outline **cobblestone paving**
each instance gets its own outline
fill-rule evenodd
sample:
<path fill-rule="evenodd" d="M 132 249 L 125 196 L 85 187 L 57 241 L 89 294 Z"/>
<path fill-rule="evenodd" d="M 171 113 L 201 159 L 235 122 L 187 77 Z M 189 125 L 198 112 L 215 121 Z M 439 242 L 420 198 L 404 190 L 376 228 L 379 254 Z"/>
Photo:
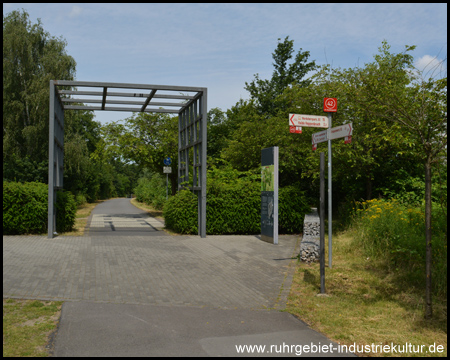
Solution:
<path fill-rule="evenodd" d="M 44 236 L 3 236 L 3 297 L 63 300 L 86 300 L 117 303 L 206 306 L 216 308 L 249 308 L 254 309 L 283 308 L 289 290 L 295 263 L 299 240 L 299 236 L 280 236 L 279 245 L 268 244 L 253 236 L 209 236 L 205 239 L 195 236 L 139 236 L 57 237 L 49 240 Z"/>
<path fill-rule="evenodd" d="M 131 228 L 129 227 L 138 228 L 151 228 L 155 229 L 160 230 L 164 228 L 164 222 L 156 219 L 152 217 L 139 214 L 116 214 L 112 215 L 106 214 L 94 214 L 93 213 L 89 228 Z"/>

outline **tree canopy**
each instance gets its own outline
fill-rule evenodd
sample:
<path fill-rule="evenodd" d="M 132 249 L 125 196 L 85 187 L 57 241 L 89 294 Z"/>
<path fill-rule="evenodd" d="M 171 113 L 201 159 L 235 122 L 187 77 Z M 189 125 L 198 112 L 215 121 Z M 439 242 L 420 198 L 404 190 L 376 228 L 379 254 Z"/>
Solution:
<path fill-rule="evenodd" d="M 295 85 L 301 87 L 305 87 L 310 84 L 310 80 L 304 78 L 309 72 L 316 69 L 315 61 L 307 62 L 310 55 L 309 51 L 304 51 L 300 48 L 295 56 L 294 61 L 290 64 L 287 63 L 293 57 L 294 51 L 294 40 L 290 40 L 288 35 L 282 43 L 279 37 L 277 47 L 272 55 L 274 62 L 274 71 L 271 79 L 260 79 L 258 74 L 253 75 L 256 78 L 249 83 L 245 83 L 245 89 L 250 92 L 251 97 L 255 102 L 260 113 L 273 115 L 276 111 L 274 103 L 274 99 L 280 95 L 287 87 Z"/>
<path fill-rule="evenodd" d="M 3 176 L 4 180 L 47 182 L 48 175 L 49 101 L 49 88 L 50 80 L 73 80 L 76 72 L 76 62 L 66 51 L 67 43 L 62 37 L 58 38 L 51 35 L 45 30 L 40 20 L 32 24 L 27 11 L 13 11 L 3 17 Z M 64 140 L 65 146 L 64 165 L 64 188 L 89 200 L 95 200 L 100 197 L 106 198 L 115 195 L 119 189 L 121 195 L 131 192 L 132 185 L 128 179 L 132 174 L 124 175 L 125 170 L 123 166 L 112 159 L 100 158 L 93 156 L 101 144 L 101 125 L 94 120 L 94 114 L 90 111 L 73 110 L 65 112 L 64 119 L 65 127 Z M 112 175 L 120 169 L 121 174 Z"/>
<path fill-rule="evenodd" d="M 75 72 L 76 62 L 66 51 L 67 44 L 64 39 L 54 37 L 45 31 L 39 19 L 36 24 L 32 24 L 26 12 L 13 11 L 3 17 L 3 150 L 4 162 L 14 159 L 28 159 L 32 162 L 40 163 L 48 157 L 48 117 L 49 95 L 49 81 L 53 79 L 73 80 Z"/>

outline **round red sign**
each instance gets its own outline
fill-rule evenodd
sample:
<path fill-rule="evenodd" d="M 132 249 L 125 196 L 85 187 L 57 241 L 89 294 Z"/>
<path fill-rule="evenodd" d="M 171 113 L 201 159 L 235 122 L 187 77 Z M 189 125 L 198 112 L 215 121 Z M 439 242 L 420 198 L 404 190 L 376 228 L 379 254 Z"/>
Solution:
<path fill-rule="evenodd" d="M 337 98 L 324 98 L 324 112 L 337 112 Z"/>

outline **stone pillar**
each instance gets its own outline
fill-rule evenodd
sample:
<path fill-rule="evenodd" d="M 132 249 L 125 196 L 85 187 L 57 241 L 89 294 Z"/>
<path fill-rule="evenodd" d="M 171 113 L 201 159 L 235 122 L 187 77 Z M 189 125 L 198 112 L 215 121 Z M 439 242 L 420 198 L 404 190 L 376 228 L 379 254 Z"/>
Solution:
<path fill-rule="evenodd" d="M 301 261 L 308 262 L 312 262 L 319 261 L 320 237 L 320 218 L 316 208 L 312 208 L 310 214 L 305 215 L 302 240 L 300 246 L 300 251 L 299 256 Z"/>

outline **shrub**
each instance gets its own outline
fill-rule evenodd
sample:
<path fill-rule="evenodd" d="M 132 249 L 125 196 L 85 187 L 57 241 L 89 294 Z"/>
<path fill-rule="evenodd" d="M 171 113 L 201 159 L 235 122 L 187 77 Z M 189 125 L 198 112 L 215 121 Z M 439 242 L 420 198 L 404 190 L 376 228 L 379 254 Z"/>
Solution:
<path fill-rule="evenodd" d="M 231 183 L 212 178 L 208 180 L 207 195 L 207 203 L 206 214 L 207 218 L 206 231 L 209 234 L 255 234 L 260 232 L 260 211 L 261 207 L 260 188 L 260 183 L 249 179 L 240 179 Z"/>
<path fill-rule="evenodd" d="M 165 203 L 164 210 L 165 226 L 170 229 L 174 230 L 175 232 L 189 234 L 194 234 L 198 233 L 198 220 L 197 216 L 198 202 L 197 197 L 188 190 L 182 190 L 172 197 Z"/>
<path fill-rule="evenodd" d="M 74 196 L 69 192 L 58 191 L 56 198 L 56 230 L 58 233 L 70 231 L 73 227 L 75 221 L 77 206 Z"/>
<path fill-rule="evenodd" d="M 47 201 L 48 197 L 46 184 L 34 182 L 27 183 L 5 182 L 3 184 L 3 234 L 13 235 L 17 234 L 34 233 L 45 233 L 47 230 L 47 212 L 48 206 Z"/>
<path fill-rule="evenodd" d="M 425 263 L 425 245 L 424 208 L 407 206 L 394 199 L 389 200 L 375 199 L 359 203 L 352 226 L 355 232 L 355 239 L 357 246 L 362 246 L 368 256 L 385 260 L 389 269 L 404 274 L 405 281 L 414 286 L 422 287 L 424 283 Z M 446 214 L 434 203 L 432 222 L 433 235 L 432 239 L 433 247 L 433 257 L 432 274 L 434 281 L 434 293 L 447 295 L 447 223 Z"/>
<path fill-rule="evenodd" d="M 85 195 L 80 193 L 75 196 L 76 205 L 79 206 L 81 206 L 87 203 L 87 199 Z"/>
<path fill-rule="evenodd" d="M 208 172 L 206 218 L 207 216 L 206 229 L 207 234 L 259 234 L 261 230 L 261 192 L 260 175 L 249 172 L 241 172 L 231 169 L 220 169 L 214 168 Z M 181 191 L 169 200 L 164 208 L 164 214 L 166 226 L 177 232 L 194 234 L 198 233 L 197 225 L 198 197 L 188 191 Z M 310 210 L 303 192 L 292 186 L 280 189 L 279 196 L 279 232 L 285 233 L 302 232 L 304 215 Z"/>
<path fill-rule="evenodd" d="M 287 186 L 279 189 L 279 233 L 289 234 L 290 233 L 299 233 L 303 231 L 303 224 L 305 215 L 311 211 L 311 207 L 310 207 L 304 192 L 294 186 Z"/>
<path fill-rule="evenodd" d="M 33 182 L 27 183 L 3 182 L 3 235 L 33 234 L 41 234 L 47 232 L 48 215 L 48 185 L 41 183 Z M 61 232 L 70 230 L 74 224 L 76 211 L 76 201 L 71 193 L 58 191 L 56 205 L 57 216 L 56 220 L 57 226 L 57 231 Z"/>

